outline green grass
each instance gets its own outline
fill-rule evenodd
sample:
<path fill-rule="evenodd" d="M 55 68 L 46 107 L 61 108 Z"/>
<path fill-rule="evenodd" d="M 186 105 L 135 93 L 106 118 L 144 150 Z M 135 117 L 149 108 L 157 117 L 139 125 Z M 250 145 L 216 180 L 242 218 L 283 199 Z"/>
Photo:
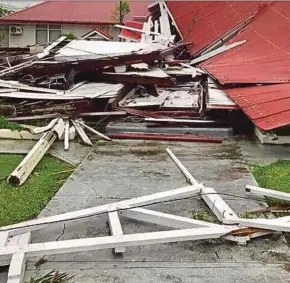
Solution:
<path fill-rule="evenodd" d="M 269 165 L 263 166 L 254 166 L 253 170 L 253 174 L 256 179 L 256 180 L 261 187 L 269 188 L 279 190 L 285 192 L 289 192 L 290 194 L 290 160 L 280 160 L 276 162 Z"/>
<path fill-rule="evenodd" d="M 0 129 L 9 129 L 14 131 L 16 130 L 18 131 L 25 130 L 25 128 L 14 122 L 10 122 L 5 119 L 6 118 L 0 115 Z"/>
<path fill-rule="evenodd" d="M 269 165 L 263 166 L 252 166 L 252 171 L 255 178 L 259 186 L 262 187 L 281 191 L 285 192 L 290 193 L 290 160 L 280 160 L 276 162 Z M 267 198 L 268 205 L 275 205 L 285 203 L 283 200 L 283 202 L 269 198 Z"/>
<path fill-rule="evenodd" d="M 23 185 L 19 187 L 15 187 L 7 184 L 6 178 L 18 165 L 24 157 L 23 155 L 0 154 L 0 226 L 3 226 L 27 220 L 36 217 L 46 205 L 59 189 L 73 171 L 73 167 L 70 165 L 50 156 L 44 156 L 40 162 Z"/>

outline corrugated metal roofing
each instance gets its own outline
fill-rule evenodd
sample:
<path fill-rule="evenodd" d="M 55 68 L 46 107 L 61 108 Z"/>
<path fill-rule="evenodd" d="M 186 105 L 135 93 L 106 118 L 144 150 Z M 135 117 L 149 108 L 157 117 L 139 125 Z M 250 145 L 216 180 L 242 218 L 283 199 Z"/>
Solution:
<path fill-rule="evenodd" d="M 47 1 L 15 13 L 1 19 L 0 22 L 11 23 L 63 23 L 93 24 L 112 24 L 117 22 L 112 19 L 112 12 L 119 3 L 119 1 Z M 147 7 L 152 1 L 130 1 L 130 13 L 124 19 L 129 20 L 134 16 L 143 16 L 147 14 Z"/>
<path fill-rule="evenodd" d="M 216 2 L 212 1 L 208 1 L 204 2 L 200 1 L 166 1 L 167 6 L 171 13 L 183 37 L 183 42 L 194 42 L 191 51 L 193 55 L 217 39 L 240 23 L 241 23 L 255 13 L 264 2 L 260 1 L 232 1 L 234 2 L 226 1 L 220 1 Z"/>
<path fill-rule="evenodd" d="M 263 130 L 273 130 L 273 129 L 289 125 L 290 123 L 290 84 L 274 84 L 276 85 L 257 86 L 253 87 L 239 88 L 225 90 L 228 95 L 238 104 L 252 121 L 257 126 Z"/>
<path fill-rule="evenodd" d="M 124 29 L 123 28 L 119 36 L 120 37 L 127 39 L 136 41 L 140 41 L 141 40 L 141 36 L 142 34 L 140 32 Z M 127 21 L 126 23 L 125 21 L 125 26 L 133 28 L 142 30 L 143 28 L 144 23 L 142 22 L 131 21 Z"/>
<path fill-rule="evenodd" d="M 242 40 L 247 40 L 244 44 L 214 57 L 206 61 L 201 64 L 208 72 L 218 79 L 220 83 L 224 84 L 231 83 L 271 83 L 290 82 L 290 2 L 274 2 L 261 9 L 249 25 L 239 34 L 232 39 L 228 44 Z"/>

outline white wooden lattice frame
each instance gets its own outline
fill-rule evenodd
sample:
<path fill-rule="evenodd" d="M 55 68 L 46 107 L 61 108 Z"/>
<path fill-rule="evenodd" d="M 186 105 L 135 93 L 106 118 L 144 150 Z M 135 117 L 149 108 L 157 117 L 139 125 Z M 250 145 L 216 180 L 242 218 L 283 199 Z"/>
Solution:
<path fill-rule="evenodd" d="M 167 149 L 168 154 L 184 175 L 191 185 L 186 187 L 131 199 L 53 216 L 32 220 L 0 228 L 0 265 L 10 265 L 7 283 L 20 283 L 23 279 L 26 257 L 53 254 L 57 254 L 90 250 L 95 250 L 112 248 L 117 253 L 124 253 L 126 247 L 193 240 L 222 238 L 242 243 L 254 237 L 268 234 L 277 231 L 290 231 L 289 217 L 284 217 L 273 220 L 267 219 L 247 219 L 239 218 L 223 199 L 219 196 L 214 189 L 205 186 L 197 181 L 171 151 Z M 52 223 L 99 215 L 107 212 L 111 236 L 104 237 L 88 238 L 40 243 L 29 244 L 31 231 L 42 229 Z M 142 208 L 144 206 L 156 203 L 188 198 L 199 195 L 207 204 L 222 224 L 216 224 L 208 222 Z M 120 221 L 119 214 L 130 219 L 152 223 L 175 229 L 174 230 L 131 234 L 124 235 Z M 260 228 L 261 230 L 249 236 L 243 237 L 235 237 L 232 233 L 248 227 Z"/>

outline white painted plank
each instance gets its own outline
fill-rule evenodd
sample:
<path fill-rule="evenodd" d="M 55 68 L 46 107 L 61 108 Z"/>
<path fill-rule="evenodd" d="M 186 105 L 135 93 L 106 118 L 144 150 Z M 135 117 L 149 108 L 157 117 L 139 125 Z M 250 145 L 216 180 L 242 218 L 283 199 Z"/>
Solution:
<path fill-rule="evenodd" d="M 47 224 L 55 222 L 77 219 L 81 217 L 86 217 L 95 215 L 100 213 L 109 212 L 115 211 L 117 206 L 117 209 L 125 209 L 136 206 L 141 206 L 148 205 L 163 201 L 164 202 L 172 200 L 178 198 L 184 198 L 194 196 L 201 192 L 200 188 L 195 186 L 189 186 L 181 188 L 167 191 L 144 196 L 139 197 L 123 201 L 85 209 L 80 210 L 61 214 L 44 218 L 35 219 L 20 223 L 2 227 L 0 228 L 0 232 L 5 231 L 9 231 L 9 235 L 14 235 L 25 232 L 30 231 L 37 230 L 43 227 Z"/>
<path fill-rule="evenodd" d="M 90 140 L 82 128 L 76 121 L 72 120 L 72 122 L 74 126 L 75 127 L 77 132 L 84 144 L 88 145 L 89 146 L 93 146 L 92 142 Z"/>
<path fill-rule="evenodd" d="M 57 123 L 59 119 L 60 118 L 58 118 L 51 120 L 51 121 L 48 125 L 43 127 L 39 127 L 31 129 L 31 131 L 33 134 L 37 134 L 45 132 L 53 128 Z"/>
<path fill-rule="evenodd" d="M 112 139 L 101 133 L 92 128 L 78 120 L 76 120 L 77 123 L 81 125 L 89 131 L 95 134 L 105 140 L 109 141 L 113 140 Z"/>
<path fill-rule="evenodd" d="M 23 281 L 26 265 L 26 257 L 25 253 L 21 252 L 13 254 L 9 268 L 8 274 L 8 278 L 7 283 L 22 283 Z M 31 237 L 31 233 L 29 231 L 28 233 L 17 235 L 18 239 L 17 247 L 23 247 L 27 246 L 30 242 Z"/>
<path fill-rule="evenodd" d="M 8 238 L 9 237 L 8 232 L 1 232 L 0 235 L 0 247 L 4 247 L 6 245 Z"/>
<path fill-rule="evenodd" d="M 64 141 L 64 149 L 66 152 L 69 148 L 69 129 L 70 131 L 69 127 L 69 123 L 67 120 L 65 123 Z"/>
<path fill-rule="evenodd" d="M 217 55 L 233 48 L 245 43 L 247 41 L 245 40 L 237 42 L 236 42 L 229 45 L 225 45 L 218 48 L 205 54 L 200 56 L 196 58 L 191 61 L 190 60 L 190 65 L 197 64 L 208 59 L 213 57 Z"/>
<path fill-rule="evenodd" d="M 9 233 L 7 232 L 1 232 L 0 235 L 0 248 L 5 247 L 8 241 Z M 5 266 L 9 265 L 10 262 L 4 259 L 4 261 L 0 256 L 0 266 Z"/>
<path fill-rule="evenodd" d="M 160 35 L 160 33 L 151 31 L 143 30 L 135 28 L 129 27 L 130 26 L 125 26 L 118 24 L 116 24 L 115 27 L 128 30 L 137 32 L 142 33 L 146 33 L 154 35 Z"/>
<path fill-rule="evenodd" d="M 220 221 L 227 224 L 237 224 L 238 222 L 238 217 L 225 201 L 223 200 L 213 188 L 204 187 L 202 190 L 201 196 L 208 206 L 213 212 Z M 228 220 L 231 219 L 230 223 Z"/>
<path fill-rule="evenodd" d="M 170 157 L 182 173 L 191 184 L 194 185 L 200 186 L 201 185 L 190 173 L 186 168 L 173 153 L 168 147 L 166 150 Z"/>
<path fill-rule="evenodd" d="M 51 44 L 45 48 L 42 52 L 36 55 L 39 59 L 41 59 L 49 55 L 51 50 L 67 38 L 66 36 L 62 36 L 56 40 Z"/>
<path fill-rule="evenodd" d="M 121 215 L 128 218 L 160 225 L 167 227 L 178 229 L 198 228 L 203 227 L 219 227 L 220 225 L 212 223 L 179 216 L 155 211 L 142 208 L 134 208 L 127 210 L 121 211 Z"/>
<path fill-rule="evenodd" d="M 290 194 L 285 192 L 275 191 L 277 190 L 272 190 L 255 186 L 247 185 L 246 184 L 245 192 L 252 195 L 261 196 L 265 196 L 274 198 L 279 199 L 290 201 Z M 290 185 L 289 186 L 290 188 Z"/>
<path fill-rule="evenodd" d="M 115 212 L 109 212 L 108 215 L 108 220 L 111 233 L 112 236 L 122 236 L 123 234 L 123 232 L 119 217 L 117 211 L 113 211 Z M 118 253 L 123 253 L 126 251 L 125 247 L 116 247 L 118 248 L 114 248 L 114 252 L 120 254 Z"/>
<path fill-rule="evenodd" d="M 284 232 L 290 232 L 290 223 L 281 221 L 280 222 L 279 218 L 273 219 L 261 219 L 263 218 L 255 219 L 250 219 L 238 218 L 238 223 L 238 224 L 249 227 L 262 229 L 269 230 Z M 236 224 L 237 222 L 235 219 L 227 219 L 227 223 L 230 224 Z"/>
<path fill-rule="evenodd" d="M 217 217 L 218 219 L 224 223 L 229 224 L 238 223 L 236 222 L 232 222 L 228 223 L 226 219 L 236 220 L 238 217 L 234 212 L 226 203 L 217 193 L 213 188 L 209 188 L 205 187 L 195 179 L 179 160 L 168 147 L 166 150 L 169 155 L 186 178 L 191 184 L 201 186 L 201 195 L 202 199 L 206 202 L 209 207 Z"/>
<path fill-rule="evenodd" d="M 73 252 L 79 252 L 114 248 L 121 247 L 129 247 L 143 245 L 159 244 L 164 243 L 206 239 L 212 239 L 221 237 L 231 232 L 232 228 L 222 226 L 220 227 L 212 227 L 189 229 L 173 230 L 156 232 L 133 234 L 118 236 L 99 237 L 95 238 L 78 239 L 62 241 L 30 244 L 30 245 L 20 247 L 18 246 L 0 248 L 0 256 L 5 256 L 10 257 L 14 254 L 21 252 L 22 253 L 26 253 L 28 257 L 43 255 L 68 253 Z"/>

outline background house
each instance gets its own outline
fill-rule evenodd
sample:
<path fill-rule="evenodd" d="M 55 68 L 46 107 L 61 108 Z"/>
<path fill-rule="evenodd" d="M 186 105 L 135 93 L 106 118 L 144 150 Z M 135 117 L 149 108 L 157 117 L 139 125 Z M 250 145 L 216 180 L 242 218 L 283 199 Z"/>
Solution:
<path fill-rule="evenodd" d="M 61 34 L 65 34 L 71 32 L 78 38 L 94 30 L 101 37 L 118 39 L 119 30 L 113 25 L 120 22 L 112 16 L 112 13 L 120 1 L 46 1 L 12 14 L 6 17 L 0 19 L 0 31 L 4 34 L 4 38 L 2 42 L 2 46 L 7 47 L 21 47 L 37 45 L 43 45 L 49 42 L 56 40 Z M 124 20 L 130 20 L 134 16 L 146 17 L 148 5 L 151 1 L 129 1 L 130 5 L 130 13 L 126 15 Z"/>

